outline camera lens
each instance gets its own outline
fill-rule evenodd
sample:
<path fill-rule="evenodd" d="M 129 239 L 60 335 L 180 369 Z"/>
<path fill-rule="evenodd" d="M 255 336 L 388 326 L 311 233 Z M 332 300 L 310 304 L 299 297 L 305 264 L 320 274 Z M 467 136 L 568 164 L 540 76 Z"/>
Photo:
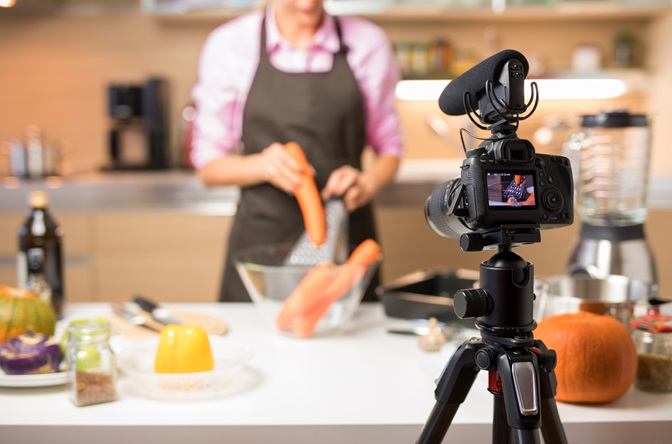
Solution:
<path fill-rule="evenodd" d="M 425 216 L 428 223 L 434 232 L 442 236 L 452 238 L 460 238 L 461 235 L 472 231 L 469 227 L 464 224 L 460 218 L 455 215 L 450 213 L 450 208 L 459 196 L 459 191 L 461 187 L 461 181 L 459 178 L 454 180 L 446 182 L 436 187 L 425 203 Z"/>

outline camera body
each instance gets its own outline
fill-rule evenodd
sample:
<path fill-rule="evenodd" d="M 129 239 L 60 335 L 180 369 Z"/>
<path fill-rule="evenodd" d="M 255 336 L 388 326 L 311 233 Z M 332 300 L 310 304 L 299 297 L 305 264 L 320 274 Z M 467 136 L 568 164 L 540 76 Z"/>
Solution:
<path fill-rule="evenodd" d="M 569 159 L 562 156 L 537 154 L 529 141 L 517 138 L 514 133 L 498 139 L 489 140 L 484 144 L 467 152 L 467 157 L 462 164 L 460 177 L 439 186 L 429 198 L 426 205 L 426 218 L 435 232 L 446 237 L 459 238 L 464 234 L 472 232 L 483 232 L 499 229 L 503 226 L 536 226 L 543 230 L 573 224 L 573 177 Z"/>
<path fill-rule="evenodd" d="M 465 130 L 460 130 L 483 142 L 476 148 L 467 150 L 463 140 L 466 157 L 461 166 L 461 176 L 436 188 L 427 200 L 425 207 L 426 220 L 434 231 L 442 236 L 460 239 L 460 245 L 464 251 L 473 251 L 505 245 L 516 246 L 540 241 L 539 230 L 566 226 L 573 223 L 573 177 L 569 159 L 562 156 L 537 154 L 532 144 L 516 135 L 519 122 L 530 117 L 536 109 L 539 99 L 537 84 L 531 81 L 531 98 L 525 103 L 524 84 L 530 65 L 523 55 L 513 50 L 505 50 L 476 65 L 447 85 L 439 99 L 440 109 L 450 115 L 466 114 L 476 127 L 491 131 L 491 136 L 485 139 L 477 137 Z"/>
<path fill-rule="evenodd" d="M 567 225 L 573 223 L 573 182 L 570 162 L 566 157 L 540 154 L 536 154 L 530 142 L 520 139 L 506 140 L 502 148 L 503 156 L 485 154 L 468 156 L 462 164 L 460 181 L 463 187 L 463 207 L 467 211 L 463 220 L 473 228 L 479 229 L 492 227 L 504 224 L 532 224 L 544 229 Z"/>

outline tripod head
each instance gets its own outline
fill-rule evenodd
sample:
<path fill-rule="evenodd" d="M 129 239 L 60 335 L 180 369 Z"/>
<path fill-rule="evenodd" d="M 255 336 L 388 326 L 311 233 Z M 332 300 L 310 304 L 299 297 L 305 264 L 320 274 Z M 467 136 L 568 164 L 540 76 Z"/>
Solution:
<path fill-rule="evenodd" d="M 512 251 L 511 242 L 498 243 L 498 252 L 480 265 L 480 288 L 458 290 L 454 296 L 454 307 L 456 315 L 461 318 L 477 318 L 475 324 L 484 339 L 512 346 L 525 346 L 533 341 L 531 333 L 537 326 L 533 318 L 534 288 L 534 266 Z"/>

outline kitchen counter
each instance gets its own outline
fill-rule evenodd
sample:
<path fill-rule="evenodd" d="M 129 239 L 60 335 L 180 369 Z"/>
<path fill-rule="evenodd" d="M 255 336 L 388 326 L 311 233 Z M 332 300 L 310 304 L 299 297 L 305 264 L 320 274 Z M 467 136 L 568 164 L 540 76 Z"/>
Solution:
<path fill-rule="evenodd" d="M 22 180 L 12 177 L 0 178 L 0 213 L 26 212 L 26 193 L 33 190 L 49 190 L 50 204 L 57 213 L 70 212 L 99 212 L 145 210 L 174 211 L 196 214 L 231 216 L 235 213 L 240 190 L 234 186 L 207 187 L 202 184 L 193 171 L 170 170 L 157 172 L 128 172 L 83 174 L 65 178 L 51 177 L 44 180 Z M 395 181 L 378 194 L 376 204 L 389 207 L 409 205 L 422 207 L 434 188 L 439 184 L 458 177 L 462 160 L 456 159 L 407 159 L 403 161 Z M 655 176 L 650 179 L 649 209 L 672 209 L 672 177 Z"/>
<path fill-rule="evenodd" d="M 337 444 L 410 443 L 415 441 L 434 404 L 434 383 L 456 344 L 447 345 L 439 354 L 419 351 L 414 337 L 385 333 L 386 319 L 380 304 L 366 304 L 360 307 L 349 329 L 339 336 L 301 340 L 277 335 L 268 331 L 252 304 L 236 304 L 169 304 L 168 307 L 205 312 L 227 321 L 230 326 L 230 337 L 249 344 L 256 354 L 238 380 L 241 389 L 221 398 L 195 402 L 162 402 L 146 399 L 128 390 L 126 376 L 120 380 L 120 398 L 117 402 L 78 408 L 71 404 L 63 387 L 39 388 L 0 388 L 0 434 L 2 442 L 51 443 L 93 442 L 97 444 L 155 442 L 178 443 L 304 443 Z M 650 394 L 633 388 L 620 399 L 607 405 L 587 406 L 558 403 L 559 413 L 570 443 L 606 443 L 661 442 L 661 436 L 672 436 L 672 394 Z M 446 435 L 446 442 L 473 443 L 491 442 L 492 396 L 487 391 L 487 372 L 481 372 Z M 72 304 L 66 307 L 66 319 L 104 315 L 109 312 L 108 304 Z"/>

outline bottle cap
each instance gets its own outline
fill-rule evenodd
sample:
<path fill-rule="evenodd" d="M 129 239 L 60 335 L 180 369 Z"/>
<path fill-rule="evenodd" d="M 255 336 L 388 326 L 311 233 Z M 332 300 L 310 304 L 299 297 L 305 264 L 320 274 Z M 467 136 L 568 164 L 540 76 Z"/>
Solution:
<path fill-rule="evenodd" d="M 45 208 L 48 203 L 48 196 L 45 192 L 39 191 L 34 191 L 29 194 L 29 203 L 31 207 L 38 208 Z"/>

